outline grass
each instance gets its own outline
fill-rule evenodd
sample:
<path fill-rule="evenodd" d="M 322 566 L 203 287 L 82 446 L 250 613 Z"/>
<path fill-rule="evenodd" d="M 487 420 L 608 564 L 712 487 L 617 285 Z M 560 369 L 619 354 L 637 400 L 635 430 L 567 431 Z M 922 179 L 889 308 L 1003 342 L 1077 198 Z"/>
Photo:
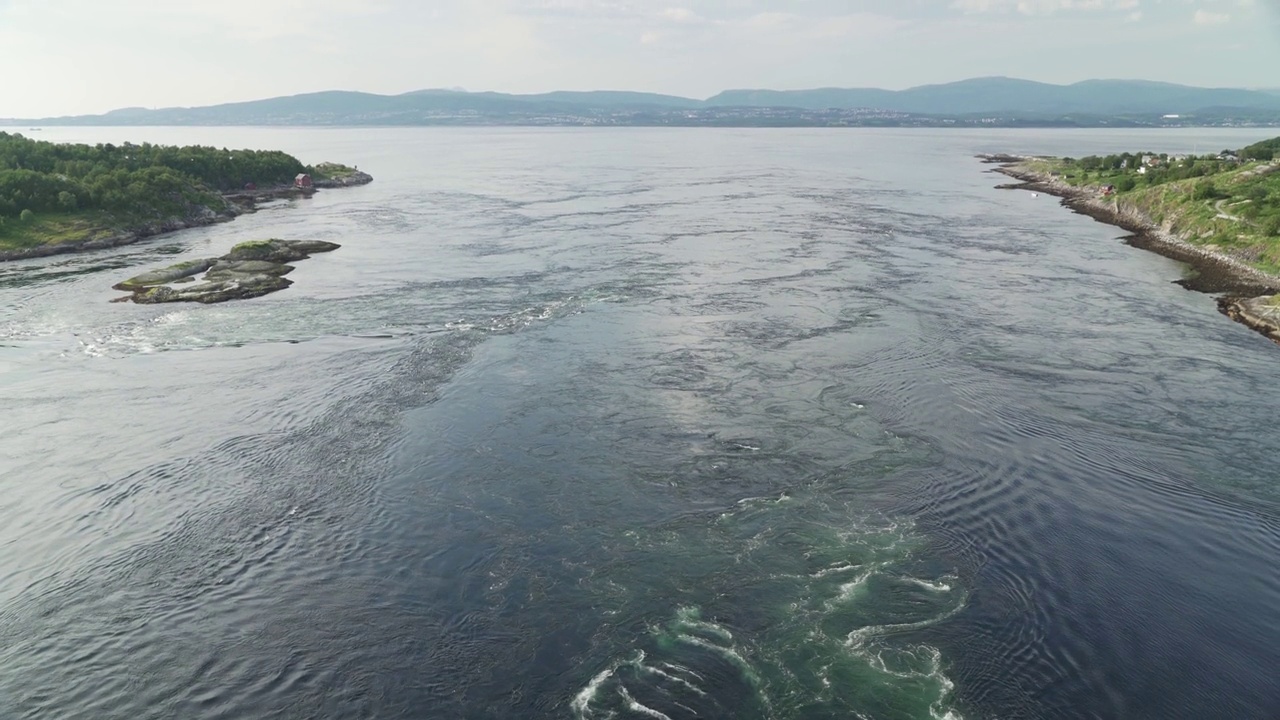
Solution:
<path fill-rule="evenodd" d="M 355 168 L 349 167 L 338 163 L 327 162 L 316 165 L 310 168 L 313 179 L 320 180 L 340 179 L 354 175 L 358 172 Z"/>
<path fill-rule="evenodd" d="M 275 246 L 272 240 L 255 240 L 238 243 L 232 248 L 231 252 L 250 252 L 264 250 L 274 250 Z"/>
<path fill-rule="evenodd" d="M 139 228 L 171 218 L 181 218 L 202 207 L 220 211 L 226 208 L 226 201 L 219 195 L 202 190 L 179 194 L 157 195 L 150 203 L 138 206 L 134 212 L 112 212 L 91 209 L 66 212 L 37 212 L 25 220 L 20 217 L 0 217 L 0 251 L 18 250 L 42 246 L 84 242 Z"/>
<path fill-rule="evenodd" d="M 275 240 L 256 240 L 237 243 L 226 256 L 229 259 L 242 260 L 270 260 L 280 252 L 280 247 Z"/>
<path fill-rule="evenodd" d="M 106 236 L 123 229 L 124 224 L 111 214 L 97 211 L 85 211 L 72 213 L 40 213 L 25 221 L 15 218 L 5 218 L 0 226 L 0 250 L 22 249 L 46 245 L 80 242 Z"/>

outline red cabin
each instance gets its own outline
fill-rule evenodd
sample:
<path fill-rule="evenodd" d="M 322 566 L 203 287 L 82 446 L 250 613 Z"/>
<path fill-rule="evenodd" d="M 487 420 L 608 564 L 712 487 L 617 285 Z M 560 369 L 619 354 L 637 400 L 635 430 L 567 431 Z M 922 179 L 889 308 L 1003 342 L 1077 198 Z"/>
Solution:
<path fill-rule="evenodd" d="M 310 189 L 314 187 L 313 181 L 310 175 L 306 173 L 300 173 L 295 178 L 294 184 L 295 188 Z"/>

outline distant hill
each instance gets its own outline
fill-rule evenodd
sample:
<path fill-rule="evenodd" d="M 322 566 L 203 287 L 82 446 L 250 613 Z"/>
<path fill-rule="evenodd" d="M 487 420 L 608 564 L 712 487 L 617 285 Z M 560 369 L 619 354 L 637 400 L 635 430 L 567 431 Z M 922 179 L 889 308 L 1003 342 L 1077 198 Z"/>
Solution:
<path fill-rule="evenodd" d="M 850 124 L 923 124 L 948 118 L 998 118 L 998 124 L 1148 124 L 1166 115 L 1177 115 L 1207 124 L 1238 119 L 1265 124 L 1280 122 L 1280 90 L 1200 88 L 1157 82 L 1126 80 L 1093 80 L 1067 85 L 1058 85 L 995 76 L 896 91 L 872 88 L 830 88 L 790 91 L 764 90 L 728 90 L 705 100 L 658 94 L 620 91 L 558 92 L 525 95 L 433 89 L 394 95 L 333 91 L 193 108 L 127 108 L 100 115 L 52 118 L 0 120 L 3 125 L 485 125 L 601 124 L 640 125 L 701 124 L 725 125 Z"/>
<path fill-rule="evenodd" d="M 793 91 L 747 90 L 726 91 L 707 100 L 708 104 L 718 106 L 751 106 L 796 107 L 809 109 L 871 107 L 910 113 L 947 115 L 990 114 L 1064 114 L 1105 115 L 1193 113 L 1204 108 L 1236 108 L 1252 110 L 1280 110 L 1280 93 L 1234 89 L 1209 89 L 1146 81 L 1120 80 L 1091 80 L 1063 86 L 1009 78 L 978 78 L 946 84 L 921 86 L 900 91 L 873 89 L 824 89 Z"/>

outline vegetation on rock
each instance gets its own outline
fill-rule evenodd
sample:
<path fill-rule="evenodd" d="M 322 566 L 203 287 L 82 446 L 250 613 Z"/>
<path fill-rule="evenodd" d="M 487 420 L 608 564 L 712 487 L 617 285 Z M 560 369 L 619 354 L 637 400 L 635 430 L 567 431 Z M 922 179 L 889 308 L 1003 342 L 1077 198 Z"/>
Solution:
<path fill-rule="evenodd" d="M 355 168 L 337 163 L 325 162 L 306 168 L 315 180 L 338 180 L 355 176 L 359 171 Z"/>

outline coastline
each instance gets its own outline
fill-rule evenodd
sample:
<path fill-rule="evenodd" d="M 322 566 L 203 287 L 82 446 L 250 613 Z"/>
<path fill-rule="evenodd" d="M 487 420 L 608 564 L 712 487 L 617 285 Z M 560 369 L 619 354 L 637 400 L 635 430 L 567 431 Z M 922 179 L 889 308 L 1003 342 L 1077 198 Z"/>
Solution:
<path fill-rule="evenodd" d="M 1010 155 L 979 155 L 981 162 L 996 165 L 992 171 L 1019 181 L 998 185 L 997 189 L 1025 190 L 1044 193 L 1060 198 L 1061 204 L 1075 212 L 1133 233 L 1124 239 L 1127 244 L 1188 264 L 1194 271 L 1194 275 L 1176 282 L 1187 289 L 1210 294 L 1220 294 L 1217 303 L 1220 312 L 1280 344 L 1280 313 L 1270 313 L 1265 309 L 1270 296 L 1280 294 L 1280 277 L 1260 270 L 1227 253 L 1191 243 L 1171 224 L 1161 225 L 1139 209 L 1118 199 L 1102 196 L 1099 188 L 1074 186 L 1048 174 L 1028 168 L 1025 163 L 1036 158 Z"/>
<path fill-rule="evenodd" d="M 256 212 L 258 203 L 284 198 L 309 197 L 319 189 L 334 189 L 368 184 L 374 179 L 366 173 L 358 172 L 339 178 L 318 179 L 312 188 L 300 188 L 290 185 L 284 185 L 248 191 L 237 191 L 220 194 L 226 206 L 221 209 L 202 206 L 182 217 L 171 217 L 124 229 L 101 228 L 88 239 L 16 249 L 0 249 L 0 262 L 44 257 L 105 249 L 130 245 L 152 237 L 185 229 L 208 226 L 224 222 L 229 222 L 242 215 Z"/>

